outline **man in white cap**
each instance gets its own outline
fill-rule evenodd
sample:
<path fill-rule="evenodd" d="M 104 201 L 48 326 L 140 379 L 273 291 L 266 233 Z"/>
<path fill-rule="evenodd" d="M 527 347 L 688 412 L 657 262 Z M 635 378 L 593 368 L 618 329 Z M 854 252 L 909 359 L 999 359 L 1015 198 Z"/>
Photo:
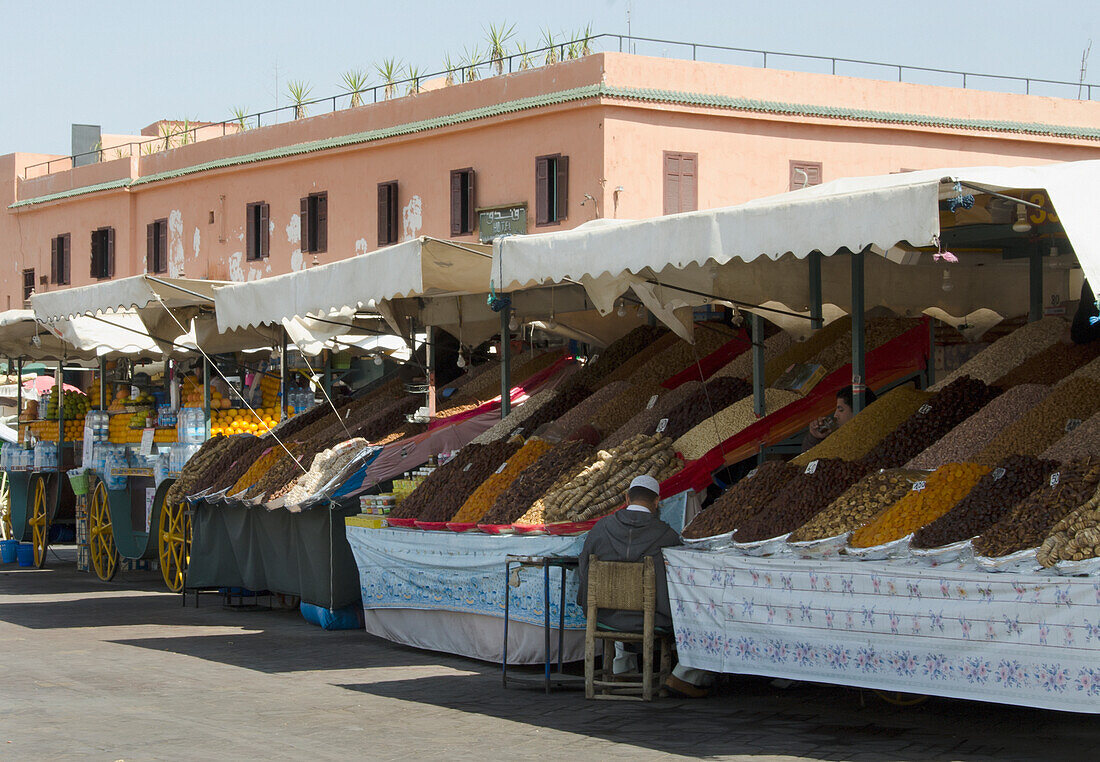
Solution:
<path fill-rule="evenodd" d="M 627 507 L 599 520 L 588 534 L 579 557 L 578 575 L 580 584 L 577 601 L 582 608 L 586 608 L 589 557 L 594 554 L 602 561 L 637 562 L 647 557 L 653 557 L 656 575 L 656 628 L 671 631 L 672 623 L 664 560 L 661 552 L 662 548 L 681 545 L 680 537 L 669 525 L 659 518 L 659 483 L 653 476 L 641 475 L 632 480 L 626 493 Z M 683 669 L 678 665 L 665 687 L 678 694 L 694 697 L 707 695 L 707 690 L 701 686 L 710 677 L 704 673 Z M 600 612 L 599 623 L 611 629 L 628 632 L 641 632 L 643 625 L 643 614 L 639 612 L 609 610 Z M 618 668 L 627 661 L 636 661 L 636 654 L 616 657 L 616 672 L 627 670 Z"/>

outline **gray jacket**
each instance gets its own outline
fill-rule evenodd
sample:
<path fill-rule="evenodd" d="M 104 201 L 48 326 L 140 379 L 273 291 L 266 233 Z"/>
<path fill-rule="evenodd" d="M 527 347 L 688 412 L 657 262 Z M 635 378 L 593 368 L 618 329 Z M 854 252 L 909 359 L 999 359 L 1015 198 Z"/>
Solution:
<path fill-rule="evenodd" d="M 636 562 L 647 556 L 653 556 L 656 579 L 656 626 L 669 628 L 672 624 L 665 566 L 661 552 L 662 548 L 680 545 L 681 541 L 677 533 L 666 523 L 651 513 L 624 509 L 602 519 L 589 532 L 580 555 L 578 573 L 580 585 L 577 601 L 582 608 L 586 608 L 589 555 L 594 554 L 602 561 Z M 606 610 L 601 612 L 598 622 L 614 629 L 624 631 L 641 631 L 643 624 L 642 612 Z"/>

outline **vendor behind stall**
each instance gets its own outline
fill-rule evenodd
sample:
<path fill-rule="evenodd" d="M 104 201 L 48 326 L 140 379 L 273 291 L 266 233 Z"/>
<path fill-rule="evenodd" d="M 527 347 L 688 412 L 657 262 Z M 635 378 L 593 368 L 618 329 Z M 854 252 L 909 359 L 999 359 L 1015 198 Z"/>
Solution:
<path fill-rule="evenodd" d="M 805 452 L 823 441 L 827 436 L 854 417 L 853 388 L 849 386 L 836 391 L 836 406 L 834 411 L 831 415 L 818 419 L 811 423 L 802 444 L 801 451 Z M 864 406 L 868 405 L 877 399 L 875 393 L 868 388 L 864 394 Z"/>

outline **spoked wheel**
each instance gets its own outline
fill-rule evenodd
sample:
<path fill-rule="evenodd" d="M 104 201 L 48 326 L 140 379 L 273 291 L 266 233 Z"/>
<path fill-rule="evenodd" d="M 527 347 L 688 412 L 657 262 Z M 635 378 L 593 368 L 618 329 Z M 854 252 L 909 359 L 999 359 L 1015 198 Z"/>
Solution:
<path fill-rule="evenodd" d="M 29 520 L 32 530 L 33 559 L 35 568 L 42 568 L 45 563 L 48 546 L 49 522 L 48 494 L 45 476 L 37 476 L 34 481 L 32 510 Z"/>
<path fill-rule="evenodd" d="M 876 690 L 872 691 L 882 700 L 892 705 L 902 707 L 910 707 L 915 706 L 927 701 L 928 695 L 906 693 Z"/>
<path fill-rule="evenodd" d="M 100 481 L 96 485 L 92 495 L 89 517 L 89 543 L 92 566 L 98 577 L 104 581 L 110 581 L 116 574 L 119 563 L 119 555 L 114 540 L 107 493 L 104 483 Z"/>
<path fill-rule="evenodd" d="M 7 472 L 0 472 L 0 539 L 8 540 L 13 538 L 14 534 L 11 523 L 11 513 L 10 490 L 8 479 Z"/>
<path fill-rule="evenodd" d="M 160 513 L 158 532 L 158 540 L 159 562 L 163 578 L 169 590 L 177 593 L 182 590 L 189 558 L 191 539 L 191 522 L 187 514 L 183 503 L 170 504 L 166 503 Z"/>

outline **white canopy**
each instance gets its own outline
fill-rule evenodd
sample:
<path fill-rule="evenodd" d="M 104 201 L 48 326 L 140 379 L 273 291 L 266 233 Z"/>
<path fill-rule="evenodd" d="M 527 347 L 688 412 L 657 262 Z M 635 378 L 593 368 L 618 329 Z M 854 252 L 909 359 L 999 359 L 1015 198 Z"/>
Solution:
<path fill-rule="evenodd" d="M 1087 278 L 1100 284 L 1100 220 L 1092 195 L 1100 179 L 1100 161 L 1083 161 L 1032 167 L 939 169 L 880 176 L 843 179 L 734 206 L 622 223 L 607 222 L 555 233 L 505 237 L 494 242 L 492 277 L 496 289 L 510 291 L 538 284 L 581 282 L 601 313 L 611 312 L 617 298 L 631 289 L 659 317 L 677 307 L 700 303 L 700 297 L 657 284 L 671 285 L 755 303 L 771 300 L 800 311 L 809 299 L 804 264 L 794 264 L 816 250 L 827 256 L 842 250 L 861 251 L 869 247 L 883 259 L 867 262 L 868 306 L 875 304 L 875 290 L 883 292 L 880 302 L 900 312 L 938 308 L 953 315 L 965 315 L 978 307 L 992 307 L 998 289 L 990 289 L 989 272 L 963 268 L 951 272 L 952 288 L 943 288 L 943 264 L 931 269 L 932 256 L 910 257 L 911 247 L 934 246 L 941 232 L 939 200 L 956 195 L 955 182 L 961 181 L 997 191 L 1042 189 L 1056 212 Z M 1023 262 L 1015 271 L 997 272 L 1001 300 L 1026 291 L 1027 269 Z M 851 295 L 826 292 L 826 301 L 843 304 Z M 838 280 L 832 266 L 824 265 L 823 280 Z M 925 272 L 904 266 L 916 261 L 926 264 Z M 774 266 L 779 260 L 788 262 L 787 268 Z"/>
<path fill-rule="evenodd" d="M 108 323 L 88 316 L 62 320 L 49 324 L 43 324 L 36 320 L 32 310 L 9 310 L 0 313 L 0 355 L 29 358 L 38 360 L 68 358 L 89 359 L 108 354 L 134 354 L 159 353 L 158 348 L 145 332 L 141 322 L 133 312 L 114 315 Z"/>
<path fill-rule="evenodd" d="M 293 317 L 324 317 L 336 311 L 379 310 L 383 301 L 397 298 L 486 292 L 489 281 L 490 248 L 484 244 L 456 243 L 425 237 L 313 268 L 250 282 L 226 285 L 215 290 L 214 298 L 219 329 L 223 331 L 242 327 L 281 323 Z"/>
<path fill-rule="evenodd" d="M 31 306 L 37 318 L 48 322 L 92 314 L 110 314 L 144 308 L 155 302 L 163 304 L 171 309 L 200 306 L 214 307 L 213 293 L 215 288 L 226 282 L 190 279 L 166 278 L 150 275 L 139 275 L 70 289 L 32 294 Z"/>

